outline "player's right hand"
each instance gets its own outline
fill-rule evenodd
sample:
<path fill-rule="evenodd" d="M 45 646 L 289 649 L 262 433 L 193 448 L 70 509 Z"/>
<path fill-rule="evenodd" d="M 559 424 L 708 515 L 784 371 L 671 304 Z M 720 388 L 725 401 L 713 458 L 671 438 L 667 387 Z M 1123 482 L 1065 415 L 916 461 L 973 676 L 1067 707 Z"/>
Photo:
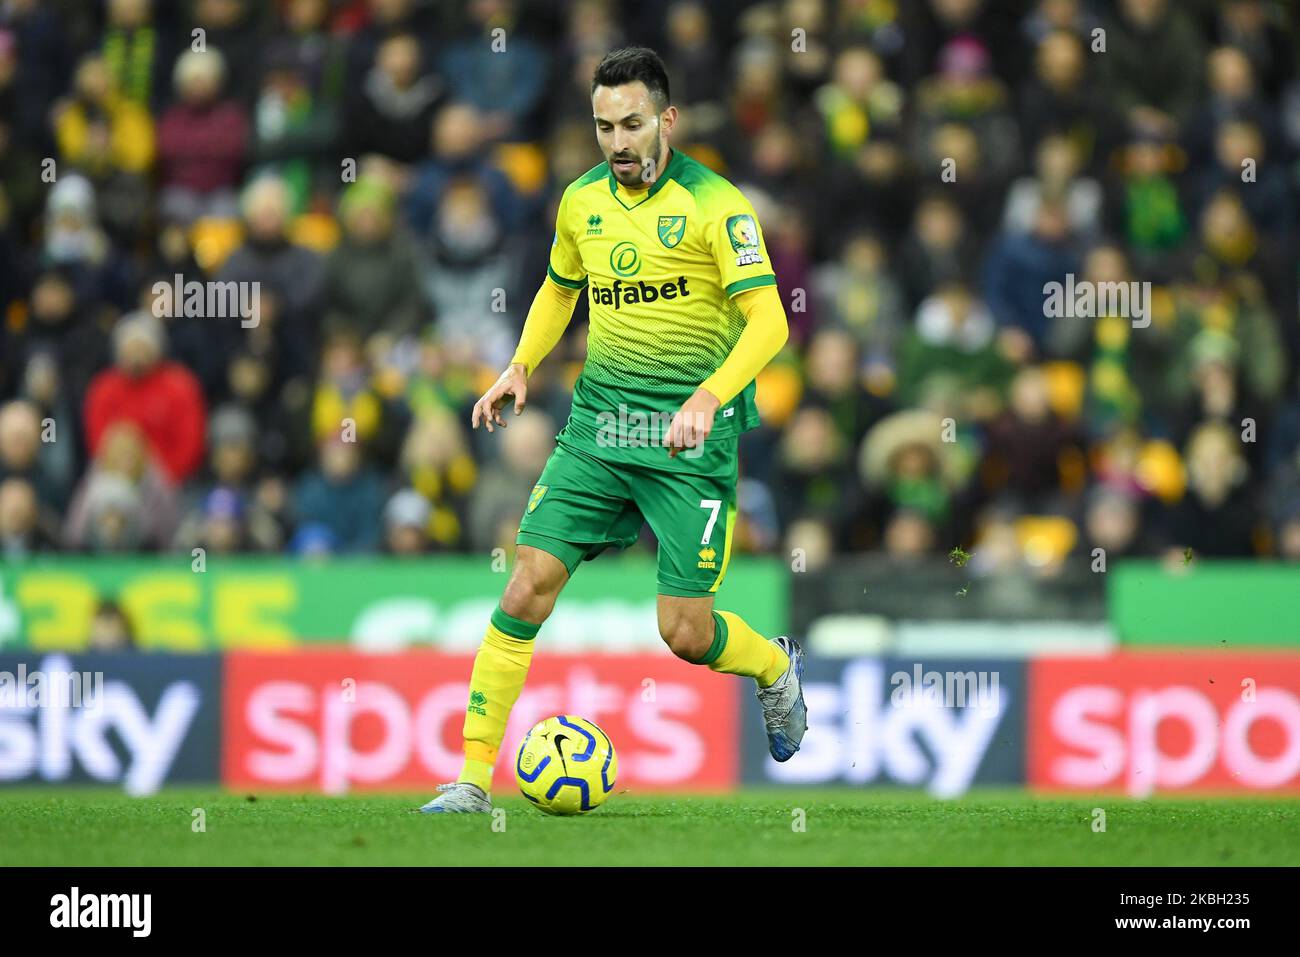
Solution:
<path fill-rule="evenodd" d="M 472 428 L 477 429 L 482 422 L 490 433 L 495 431 L 494 424 L 506 429 L 507 423 L 501 414 L 501 410 L 513 397 L 516 416 L 520 414 L 526 405 L 527 387 L 526 381 L 527 375 L 525 365 L 518 363 L 513 363 L 505 370 L 494 384 L 475 404 L 472 414 Z"/>

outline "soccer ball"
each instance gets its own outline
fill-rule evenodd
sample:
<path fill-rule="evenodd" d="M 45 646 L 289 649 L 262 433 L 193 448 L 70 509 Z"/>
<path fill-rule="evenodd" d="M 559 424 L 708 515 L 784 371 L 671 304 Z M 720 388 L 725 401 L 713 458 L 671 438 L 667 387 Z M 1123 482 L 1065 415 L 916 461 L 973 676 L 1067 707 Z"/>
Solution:
<path fill-rule="evenodd" d="M 614 787 L 618 766 L 614 748 L 605 732 L 591 721 L 570 714 L 545 719 L 533 726 L 521 743 L 516 759 L 516 780 L 523 796 L 544 812 L 557 815 L 572 815 L 587 812 L 603 804 Z"/>

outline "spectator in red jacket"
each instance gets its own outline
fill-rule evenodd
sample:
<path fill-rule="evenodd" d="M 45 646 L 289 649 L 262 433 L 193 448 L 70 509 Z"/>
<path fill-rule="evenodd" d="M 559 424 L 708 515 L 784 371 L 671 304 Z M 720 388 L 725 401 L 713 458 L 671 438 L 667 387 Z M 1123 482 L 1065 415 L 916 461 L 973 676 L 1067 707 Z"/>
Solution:
<path fill-rule="evenodd" d="M 174 81 L 179 101 L 165 112 L 158 129 L 158 148 L 161 190 L 160 207 L 165 219 L 185 224 L 204 216 L 233 218 L 238 215 L 237 194 L 248 150 L 249 124 L 244 108 L 233 100 L 220 98 L 226 71 L 224 58 L 215 48 L 204 52 L 187 51 L 175 62 Z"/>
<path fill-rule="evenodd" d="M 100 373 L 91 382 L 85 402 L 86 441 L 90 456 L 94 456 L 107 426 L 124 419 L 138 424 L 147 437 L 151 449 L 167 476 L 177 485 L 192 475 L 201 465 L 205 449 L 206 403 L 196 376 L 180 363 L 165 359 L 164 331 L 160 322 L 147 313 L 137 312 L 121 318 L 113 331 L 115 366 Z"/>

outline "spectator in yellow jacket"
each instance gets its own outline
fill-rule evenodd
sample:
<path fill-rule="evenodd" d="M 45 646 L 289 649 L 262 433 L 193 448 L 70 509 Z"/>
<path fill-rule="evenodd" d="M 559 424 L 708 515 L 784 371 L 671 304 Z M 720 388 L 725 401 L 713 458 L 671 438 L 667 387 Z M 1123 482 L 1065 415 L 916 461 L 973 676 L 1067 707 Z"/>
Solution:
<path fill-rule="evenodd" d="M 72 96 L 56 106 L 54 123 L 59 154 L 63 161 L 97 181 L 114 172 L 140 175 L 148 172 L 154 160 L 155 144 L 153 121 L 146 108 L 114 91 L 107 64 L 97 52 L 82 58 L 76 71 Z"/>

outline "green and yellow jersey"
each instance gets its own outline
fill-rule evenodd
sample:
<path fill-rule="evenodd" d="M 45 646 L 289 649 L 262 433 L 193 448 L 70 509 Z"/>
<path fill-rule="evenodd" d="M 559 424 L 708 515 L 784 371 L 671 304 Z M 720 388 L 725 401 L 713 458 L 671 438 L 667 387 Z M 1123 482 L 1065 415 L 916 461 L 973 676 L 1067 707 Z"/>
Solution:
<path fill-rule="evenodd" d="M 649 188 L 634 192 L 619 185 L 604 162 L 569 185 L 561 198 L 548 268 L 549 279 L 568 289 L 587 289 L 590 319 L 586 362 L 575 387 L 571 417 L 561 436 L 591 451 L 609 446 L 596 440 L 598 430 L 616 416 L 635 423 L 638 416 L 670 416 L 724 362 L 745 329 L 745 316 L 732 296 L 776 282 L 754 208 L 732 183 L 675 149 L 664 171 Z M 722 439 L 758 426 L 753 381 L 717 411 L 712 435 Z"/>

